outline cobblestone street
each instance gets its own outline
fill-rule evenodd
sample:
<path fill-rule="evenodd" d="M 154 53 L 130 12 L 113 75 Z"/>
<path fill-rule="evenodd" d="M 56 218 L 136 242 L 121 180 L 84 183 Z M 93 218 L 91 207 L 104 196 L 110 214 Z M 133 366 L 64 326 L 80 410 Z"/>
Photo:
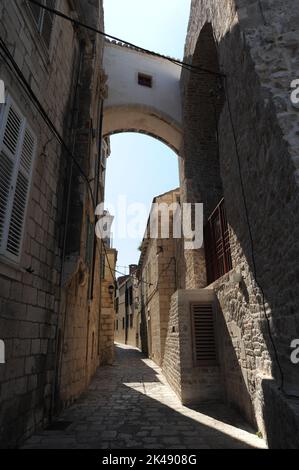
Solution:
<path fill-rule="evenodd" d="M 59 419 L 64 430 L 57 430 L 59 424 L 32 437 L 25 445 L 24 449 L 129 449 L 134 448 L 179 449 L 266 448 L 265 443 L 254 434 L 238 415 L 224 405 L 212 404 L 193 409 L 182 406 L 174 393 L 170 388 L 161 374 L 161 370 L 150 360 L 144 358 L 139 351 L 122 345 L 116 345 L 116 358 L 114 366 L 100 368 L 87 392 L 70 408 L 62 413 Z"/>

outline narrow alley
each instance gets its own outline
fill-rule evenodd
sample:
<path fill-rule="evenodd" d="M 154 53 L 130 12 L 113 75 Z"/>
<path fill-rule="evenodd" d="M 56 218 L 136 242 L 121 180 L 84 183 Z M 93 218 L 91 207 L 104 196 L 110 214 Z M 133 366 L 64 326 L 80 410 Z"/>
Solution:
<path fill-rule="evenodd" d="M 192 409 L 182 406 L 174 393 L 165 381 L 160 369 L 151 360 L 147 359 L 136 349 L 116 344 L 116 359 L 113 366 L 107 366 L 99 369 L 87 392 L 71 407 L 62 413 L 58 421 L 47 430 L 36 434 L 25 444 L 24 449 L 150 449 L 237 449 L 266 448 L 264 441 L 256 436 L 237 414 L 224 405 L 212 404 Z"/>

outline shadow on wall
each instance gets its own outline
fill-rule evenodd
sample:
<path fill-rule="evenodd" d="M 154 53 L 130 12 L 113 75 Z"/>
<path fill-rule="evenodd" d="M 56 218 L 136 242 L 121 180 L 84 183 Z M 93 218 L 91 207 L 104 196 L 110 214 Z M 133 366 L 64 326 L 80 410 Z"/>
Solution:
<path fill-rule="evenodd" d="M 242 271 L 244 292 L 236 285 L 233 289 L 226 278 L 220 280 L 214 288 L 223 314 L 222 330 L 224 335 L 225 361 L 224 373 L 228 397 L 252 420 L 252 408 L 254 403 L 256 418 L 263 420 L 271 447 L 298 447 L 298 416 L 287 402 L 287 397 L 278 391 L 281 379 L 264 311 L 271 317 L 271 332 L 283 374 L 285 389 L 295 391 L 299 395 L 299 367 L 292 364 L 290 358 L 290 342 L 299 335 L 299 285 L 298 252 L 299 225 L 293 214 L 299 213 L 299 197 L 294 175 L 294 166 L 280 127 L 271 95 L 261 86 L 249 48 L 237 24 L 219 43 L 217 52 L 222 72 L 227 74 L 226 89 L 236 136 L 235 143 L 227 98 L 221 113 L 212 121 L 212 99 L 215 79 L 208 73 L 197 74 L 188 80 L 185 71 L 183 78 L 185 82 L 185 143 L 184 156 L 186 193 L 206 205 L 206 216 L 211 212 L 217 196 L 224 195 L 228 219 L 231 230 L 231 249 L 234 268 L 238 267 Z M 199 37 L 194 56 L 186 59 L 194 65 L 218 71 L 212 25 L 206 24 Z M 241 333 L 242 352 L 229 331 L 234 323 Z M 244 384 L 240 365 L 246 362 L 248 387 Z M 261 376 L 273 373 L 275 380 L 261 380 Z M 219 182 L 219 176 L 222 182 L 223 194 Z M 236 364 L 231 369 L 227 364 Z"/>
<path fill-rule="evenodd" d="M 247 376 L 248 365 L 246 356 L 242 348 L 242 344 L 240 331 L 236 325 L 235 336 L 232 335 L 233 331 L 228 331 L 227 323 L 219 301 L 216 302 L 216 338 L 218 349 L 218 355 L 222 380 L 224 385 L 225 395 L 226 401 L 244 415 L 248 421 L 254 426 L 257 431 L 258 425 L 256 421 L 252 400 L 252 394 L 249 393 L 250 387 Z"/>

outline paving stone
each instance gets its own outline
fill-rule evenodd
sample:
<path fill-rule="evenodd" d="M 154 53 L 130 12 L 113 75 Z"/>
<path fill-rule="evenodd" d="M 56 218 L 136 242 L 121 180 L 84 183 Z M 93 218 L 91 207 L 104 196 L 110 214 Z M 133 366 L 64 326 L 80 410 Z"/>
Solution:
<path fill-rule="evenodd" d="M 248 425 L 242 421 L 238 415 L 225 405 L 215 403 L 204 408 L 204 413 L 182 406 L 175 394 L 163 378 L 161 372 L 151 360 L 144 362 L 142 354 L 135 349 L 117 345 L 116 367 L 104 367 L 99 369 L 88 391 L 74 404 L 60 415 L 59 419 L 71 421 L 72 425 L 66 431 L 46 431 L 38 433 L 26 442 L 24 448 L 45 449 L 135 449 L 139 448 L 152 449 L 169 449 L 248 448 L 265 448 L 264 442 L 256 437 L 254 433 L 248 431 Z M 225 416 L 225 422 L 220 419 Z M 116 393 L 111 393 L 112 388 Z"/>

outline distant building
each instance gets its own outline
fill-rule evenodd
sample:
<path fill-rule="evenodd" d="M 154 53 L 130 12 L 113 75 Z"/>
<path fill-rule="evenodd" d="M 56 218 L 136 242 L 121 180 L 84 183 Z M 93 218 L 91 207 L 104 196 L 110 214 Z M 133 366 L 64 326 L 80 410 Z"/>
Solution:
<path fill-rule="evenodd" d="M 118 278 L 117 285 L 117 291 L 115 301 L 115 341 L 124 344 L 130 345 L 134 347 L 140 347 L 140 315 L 138 309 L 138 290 L 136 286 L 136 280 L 133 279 L 136 274 L 137 266 L 135 265 L 130 265 L 130 275 Z"/>
<path fill-rule="evenodd" d="M 143 240 L 141 247 L 141 254 L 138 269 L 138 274 L 140 290 L 140 307 L 142 314 L 142 325 L 147 337 L 147 351 L 149 355 L 158 365 L 162 364 L 164 353 L 167 333 L 169 313 L 171 297 L 176 290 L 177 269 L 176 254 L 176 241 L 173 237 L 173 212 L 170 212 L 169 225 L 169 237 L 165 238 L 160 238 L 161 232 L 161 217 L 158 221 L 159 229 L 158 238 L 149 238 L 148 234 L 150 226 L 150 217 L 148 222 L 146 235 Z M 170 206 L 178 203 L 180 193 L 179 189 L 176 189 L 154 198 L 153 204 L 166 204 Z"/>

